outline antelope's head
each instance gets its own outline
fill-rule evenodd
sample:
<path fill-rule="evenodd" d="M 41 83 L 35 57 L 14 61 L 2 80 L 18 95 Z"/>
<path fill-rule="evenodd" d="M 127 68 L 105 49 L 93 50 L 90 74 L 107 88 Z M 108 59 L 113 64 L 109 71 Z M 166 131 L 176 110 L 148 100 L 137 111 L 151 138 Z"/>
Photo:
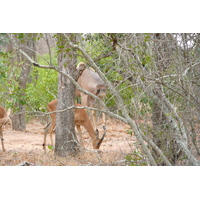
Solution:
<path fill-rule="evenodd" d="M 7 117 L 8 115 L 6 122 L 6 124 L 11 125 L 12 123 L 10 116 L 11 112 L 11 111 L 10 107 L 7 112 Z"/>
<path fill-rule="evenodd" d="M 95 149 L 99 149 L 101 145 L 106 134 L 106 127 L 104 126 L 103 125 L 104 133 L 100 140 L 99 136 L 99 132 L 97 128 L 96 131 L 96 139 L 94 143 L 93 144 L 93 148 Z"/>

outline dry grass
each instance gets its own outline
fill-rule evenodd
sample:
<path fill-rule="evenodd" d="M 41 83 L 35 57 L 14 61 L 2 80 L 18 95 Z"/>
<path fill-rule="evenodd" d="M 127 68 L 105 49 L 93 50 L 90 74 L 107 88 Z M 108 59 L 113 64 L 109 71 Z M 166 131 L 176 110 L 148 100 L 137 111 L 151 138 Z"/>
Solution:
<path fill-rule="evenodd" d="M 48 149 L 45 154 L 42 148 L 43 138 L 43 131 L 44 125 L 40 124 L 37 120 L 27 125 L 27 130 L 24 132 L 11 130 L 11 126 L 4 127 L 4 141 L 6 152 L 0 151 L 0 166 L 13 166 L 17 165 L 23 161 L 34 163 L 34 165 L 49 166 L 68 166 L 103 165 L 125 165 L 125 156 L 128 154 L 133 152 L 135 148 L 134 146 L 135 138 L 126 133 L 129 128 L 129 126 L 120 122 L 112 120 L 109 120 L 107 124 L 107 133 L 99 152 L 92 149 L 90 140 L 86 132 L 84 132 L 84 142 L 86 149 L 81 150 L 76 156 L 58 157 L 54 155 L 53 151 Z M 102 127 L 99 127 L 100 133 L 104 132 L 103 131 Z"/>
<path fill-rule="evenodd" d="M 53 151 L 47 152 L 49 153 L 39 152 L 30 151 L 28 152 L 18 152 L 12 151 L 4 152 L 0 152 L 0 166 L 13 166 L 17 165 L 23 161 L 28 161 L 26 162 L 34 163 L 34 165 L 47 166 L 82 166 L 103 165 L 107 166 L 112 165 L 125 165 L 125 161 L 124 158 L 125 154 L 117 152 L 107 152 L 99 151 L 101 152 L 96 152 L 92 150 L 85 150 L 87 151 L 82 151 L 80 152 L 75 156 L 59 157 L 54 155 Z"/>

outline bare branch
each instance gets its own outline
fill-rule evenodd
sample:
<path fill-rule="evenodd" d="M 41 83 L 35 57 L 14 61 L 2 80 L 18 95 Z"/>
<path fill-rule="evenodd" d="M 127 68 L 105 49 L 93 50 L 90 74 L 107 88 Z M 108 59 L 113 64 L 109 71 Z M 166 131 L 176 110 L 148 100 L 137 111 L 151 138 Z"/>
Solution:
<path fill-rule="evenodd" d="M 30 58 L 24 51 L 19 48 L 18 47 L 18 51 L 22 54 L 35 66 L 39 68 L 50 69 L 56 70 L 58 72 L 62 74 L 66 77 L 72 81 L 72 82 L 77 88 L 77 89 L 86 94 L 93 97 L 94 99 L 98 99 L 103 106 L 105 109 L 106 107 L 104 103 L 100 98 L 86 90 L 85 90 L 79 86 L 79 85 L 70 75 L 63 72 L 58 69 L 59 68 L 55 66 L 51 66 L 41 65 Z M 101 110 L 94 108 L 83 106 L 85 107 L 77 107 L 74 106 L 67 108 L 63 110 L 57 111 L 54 112 L 63 112 L 70 109 L 75 108 L 82 108 L 94 110 L 99 111 L 105 113 L 122 121 L 127 123 L 128 122 L 124 119 L 126 118 L 120 117 L 121 116 L 115 114 L 111 112 L 107 109 L 105 110 Z M 26 112 L 21 112 L 19 113 L 15 113 L 17 114 L 28 113 Z M 37 112 L 40 113 L 42 112 Z M 46 113 L 49 114 L 51 113 Z"/>
<path fill-rule="evenodd" d="M 161 148 L 157 148 L 159 147 L 151 140 L 146 136 L 144 135 L 142 135 L 143 139 L 153 147 L 160 156 L 165 163 L 166 165 L 171 166 L 171 163 L 169 161 L 160 149 Z"/>
<path fill-rule="evenodd" d="M 127 122 L 132 128 L 133 129 L 136 136 L 148 158 L 152 166 L 153 165 L 157 165 L 152 155 L 144 141 L 141 135 L 142 133 L 142 132 L 135 122 L 131 119 L 128 113 L 121 97 L 117 91 L 115 90 L 111 84 L 104 75 L 101 71 L 97 66 L 90 56 L 86 51 L 77 45 L 73 44 L 70 40 L 66 34 L 64 34 L 64 36 L 70 46 L 79 50 L 80 50 L 83 55 L 88 61 L 95 70 L 106 84 L 110 90 L 112 94 L 116 97 L 117 103 L 118 106 L 121 111 L 122 109 L 122 112 Z"/>
<path fill-rule="evenodd" d="M 59 70 L 59 68 L 55 66 L 43 65 L 40 64 L 36 62 L 27 55 L 24 51 L 17 47 L 15 47 L 18 51 L 26 57 L 35 67 L 47 69 L 52 69 L 60 73 L 69 79 L 76 87 L 76 88 L 85 94 L 86 94 L 94 98 L 95 99 L 99 100 L 99 101 L 105 108 L 105 105 L 103 101 L 97 96 L 93 94 L 86 90 L 85 90 L 79 86 L 79 85 L 70 75 L 63 72 Z"/>

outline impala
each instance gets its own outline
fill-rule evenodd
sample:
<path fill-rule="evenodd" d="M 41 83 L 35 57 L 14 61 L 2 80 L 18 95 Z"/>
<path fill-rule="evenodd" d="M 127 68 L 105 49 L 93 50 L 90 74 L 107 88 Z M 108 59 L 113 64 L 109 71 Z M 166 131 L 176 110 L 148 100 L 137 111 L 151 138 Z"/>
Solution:
<path fill-rule="evenodd" d="M 86 90 L 102 99 L 106 96 L 106 86 L 104 82 L 95 71 L 91 68 L 86 68 L 82 73 L 80 77 L 79 77 L 77 81 L 80 86 L 81 87 Z M 83 93 L 78 90 L 76 90 L 76 96 L 80 96 L 81 98 L 81 103 L 83 106 L 87 106 L 92 107 L 94 108 L 95 100 L 94 98 Z M 93 110 L 91 111 L 92 117 L 91 115 L 92 119 L 93 125 L 96 126 L 96 120 L 94 115 L 95 111 Z M 81 67 L 86 64 L 82 62 L 78 64 L 77 69 L 81 68 Z M 103 112 L 102 116 L 104 125 L 105 125 L 105 115 Z"/>
<path fill-rule="evenodd" d="M 91 139 L 93 148 L 95 149 L 99 149 L 101 144 L 102 143 L 106 133 L 105 131 L 101 139 L 99 138 L 99 134 L 98 130 L 95 131 L 84 108 L 79 108 L 74 110 L 74 122 L 78 132 L 79 141 L 82 147 L 83 145 L 83 139 L 81 130 L 80 126 L 83 126 L 87 131 Z M 49 133 L 50 135 L 51 145 L 53 145 L 53 141 L 52 134 L 56 126 L 56 113 L 50 113 L 50 114 L 52 120 L 50 124 L 45 127 L 46 129 L 50 125 Z M 57 110 L 57 99 L 50 102 L 47 107 L 48 107 L 49 112 L 52 112 Z M 44 137 L 43 148 L 45 151 L 46 147 L 46 138 L 48 130 L 47 132 L 47 129 L 44 133 Z M 75 106 L 82 107 L 82 105 L 75 103 Z"/>
<path fill-rule="evenodd" d="M 3 135 L 2 126 L 10 122 L 9 113 L 8 114 L 4 108 L 0 106 L 0 136 L 2 148 L 2 151 L 5 152 L 4 142 Z"/>

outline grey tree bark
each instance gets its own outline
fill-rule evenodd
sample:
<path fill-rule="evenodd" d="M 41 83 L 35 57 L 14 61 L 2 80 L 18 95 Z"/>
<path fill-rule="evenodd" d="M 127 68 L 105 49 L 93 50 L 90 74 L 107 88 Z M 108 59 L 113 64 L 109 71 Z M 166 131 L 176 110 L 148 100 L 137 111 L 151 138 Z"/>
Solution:
<path fill-rule="evenodd" d="M 120 108 L 122 112 L 124 117 L 127 121 L 127 122 L 131 127 L 134 131 L 136 136 L 142 147 L 142 148 L 146 155 L 149 161 L 150 165 L 154 165 L 155 166 L 157 165 L 152 155 L 144 141 L 142 137 L 142 132 L 135 122 L 132 120 L 128 114 L 128 113 L 121 97 L 115 90 L 111 84 L 107 79 L 105 76 L 97 66 L 91 57 L 84 49 L 79 46 L 74 44 L 72 40 L 71 42 L 70 39 L 66 34 L 65 37 L 69 43 L 70 46 L 74 48 L 79 49 L 85 58 L 95 70 L 106 84 L 110 90 L 112 94 L 116 97 L 116 100 L 118 104 L 119 110 Z"/>
<path fill-rule="evenodd" d="M 19 112 L 22 114 L 17 114 L 13 115 L 12 120 L 12 126 L 13 130 L 22 131 L 23 131 L 26 129 L 25 110 L 26 112 L 25 96 L 25 92 L 26 86 L 29 81 L 30 77 L 29 77 L 31 70 L 31 65 L 32 65 L 29 60 L 26 59 L 24 55 L 20 54 L 18 54 L 17 59 L 17 63 L 23 63 L 19 65 L 21 65 L 21 74 L 17 81 L 19 85 L 17 97 L 18 98 L 15 104 L 14 109 L 15 109 L 14 112 Z M 28 56 L 34 60 L 36 60 L 35 45 L 34 34 L 27 36 L 24 38 L 25 42 L 23 43 L 21 48 Z"/>
<path fill-rule="evenodd" d="M 56 135 L 55 150 L 55 154 L 59 156 L 64 156 L 68 155 L 72 153 L 76 153 L 78 149 L 77 139 L 75 134 L 74 123 L 74 111 L 75 110 L 71 109 L 63 112 L 57 113 L 56 118 Z M 59 37 L 58 40 L 64 48 L 62 49 L 61 50 L 58 56 L 58 64 L 59 70 L 63 72 L 64 73 L 68 74 L 73 78 L 75 78 L 76 70 L 76 51 L 71 48 L 67 43 L 62 34 L 58 34 Z M 59 73 L 58 80 L 58 101 L 57 110 L 62 110 L 66 108 L 74 105 L 75 97 L 75 87 L 73 83 L 63 75 L 64 74 Z M 67 34 L 74 42 L 75 40 L 75 35 L 73 34 Z M 67 53 L 64 51 L 67 50 Z"/>

